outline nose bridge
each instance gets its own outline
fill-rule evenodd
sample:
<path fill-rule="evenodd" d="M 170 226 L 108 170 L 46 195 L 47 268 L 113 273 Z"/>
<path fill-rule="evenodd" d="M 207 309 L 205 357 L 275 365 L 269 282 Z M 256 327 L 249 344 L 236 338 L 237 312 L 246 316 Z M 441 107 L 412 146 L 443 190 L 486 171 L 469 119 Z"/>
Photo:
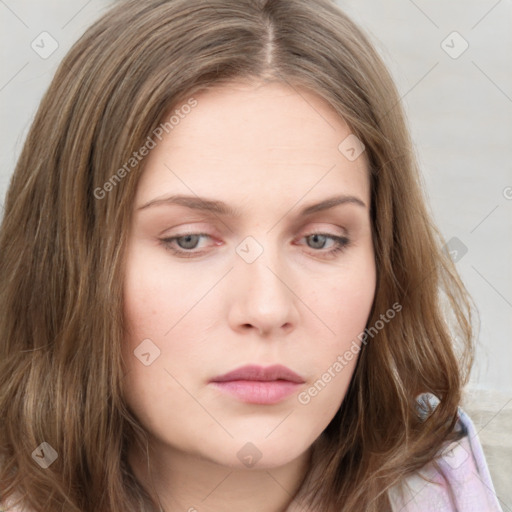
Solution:
<path fill-rule="evenodd" d="M 264 295 L 277 299 L 282 298 L 284 285 L 281 279 L 278 278 L 280 273 L 282 274 L 284 266 L 282 264 L 283 255 L 269 236 L 264 238 L 260 235 L 259 240 L 251 236 L 243 240 L 238 246 L 237 251 L 239 258 L 236 264 L 239 268 L 239 272 L 254 297 Z"/>
<path fill-rule="evenodd" d="M 251 236 L 245 238 L 236 248 L 237 256 L 235 266 L 235 273 L 237 281 L 237 291 L 236 295 L 237 309 L 240 315 L 237 322 L 245 324 L 250 324 L 262 330 L 269 330 L 293 323 L 296 319 L 295 312 L 294 296 L 286 283 L 289 278 L 284 262 L 285 255 L 271 236 L 264 237 L 260 235 L 258 239 Z"/>

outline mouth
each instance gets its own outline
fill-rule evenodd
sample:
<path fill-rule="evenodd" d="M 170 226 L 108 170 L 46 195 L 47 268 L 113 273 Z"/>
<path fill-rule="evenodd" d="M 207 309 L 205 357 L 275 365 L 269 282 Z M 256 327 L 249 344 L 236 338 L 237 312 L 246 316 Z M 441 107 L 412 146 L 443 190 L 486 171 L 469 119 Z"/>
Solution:
<path fill-rule="evenodd" d="M 246 403 L 265 405 L 274 404 L 280 402 L 297 391 L 305 381 L 302 377 L 285 366 L 279 365 L 275 365 L 264 368 L 256 365 L 248 365 L 211 379 L 210 384 L 220 391 Z"/>

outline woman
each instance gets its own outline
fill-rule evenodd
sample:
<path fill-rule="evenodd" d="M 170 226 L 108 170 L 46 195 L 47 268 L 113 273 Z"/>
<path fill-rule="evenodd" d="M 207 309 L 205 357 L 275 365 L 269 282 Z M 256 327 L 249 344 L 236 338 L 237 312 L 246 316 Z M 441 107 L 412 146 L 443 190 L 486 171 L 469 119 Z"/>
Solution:
<path fill-rule="evenodd" d="M 66 56 L 42 102 L 22 152 L 9 189 L 0 237 L 1 313 L 0 403 L 4 421 L 0 428 L 0 493 L 10 510 L 57 511 L 217 511 L 221 510 L 296 511 L 500 510 L 473 425 L 458 406 L 473 356 L 469 299 L 427 213 L 398 94 L 385 67 L 363 33 L 329 0 L 168 0 L 132 0 L 118 4 L 87 31 Z"/>

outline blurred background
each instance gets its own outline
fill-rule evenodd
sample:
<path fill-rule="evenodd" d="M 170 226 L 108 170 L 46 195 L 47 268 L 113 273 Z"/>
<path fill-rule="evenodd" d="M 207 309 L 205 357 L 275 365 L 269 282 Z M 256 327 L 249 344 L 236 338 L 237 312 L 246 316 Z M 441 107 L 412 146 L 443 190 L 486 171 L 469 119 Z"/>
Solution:
<path fill-rule="evenodd" d="M 504 511 L 512 511 L 512 491 L 509 484 L 512 478 L 512 111 L 512 0 L 337 0 L 338 4 L 366 31 L 389 67 L 397 83 L 408 118 L 432 212 L 465 284 L 475 300 L 480 316 L 477 356 L 464 404 L 477 427 Z M 1 47 L 0 114 L 2 121 L 0 128 L 0 210 L 18 156 L 40 100 L 64 54 L 91 23 L 114 2 L 105 0 L 47 0 L 40 2 L 25 0 L 0 0 Z"/>

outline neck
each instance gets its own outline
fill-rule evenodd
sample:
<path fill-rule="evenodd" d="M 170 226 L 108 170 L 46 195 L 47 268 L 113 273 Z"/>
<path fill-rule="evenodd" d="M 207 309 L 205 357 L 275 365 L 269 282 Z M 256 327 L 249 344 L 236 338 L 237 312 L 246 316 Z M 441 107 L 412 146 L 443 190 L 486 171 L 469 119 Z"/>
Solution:
<path fill-rule="evenodd" d="M 194 454 L 183 452 L 167 445 L 158 447 L 149 445 L 149 457 L 134 449 L 129 452 L 128 461 L 135 475 L 154 500 L 155 510 L 163 512 L 217 512 L 221 510 L 243 510 L 247 512 L 289 512 L 303 509 L 295 499 L 312 463 L 313 446 L 297 458 L 280 467 L 243 469 L 224 466 Z"/>

